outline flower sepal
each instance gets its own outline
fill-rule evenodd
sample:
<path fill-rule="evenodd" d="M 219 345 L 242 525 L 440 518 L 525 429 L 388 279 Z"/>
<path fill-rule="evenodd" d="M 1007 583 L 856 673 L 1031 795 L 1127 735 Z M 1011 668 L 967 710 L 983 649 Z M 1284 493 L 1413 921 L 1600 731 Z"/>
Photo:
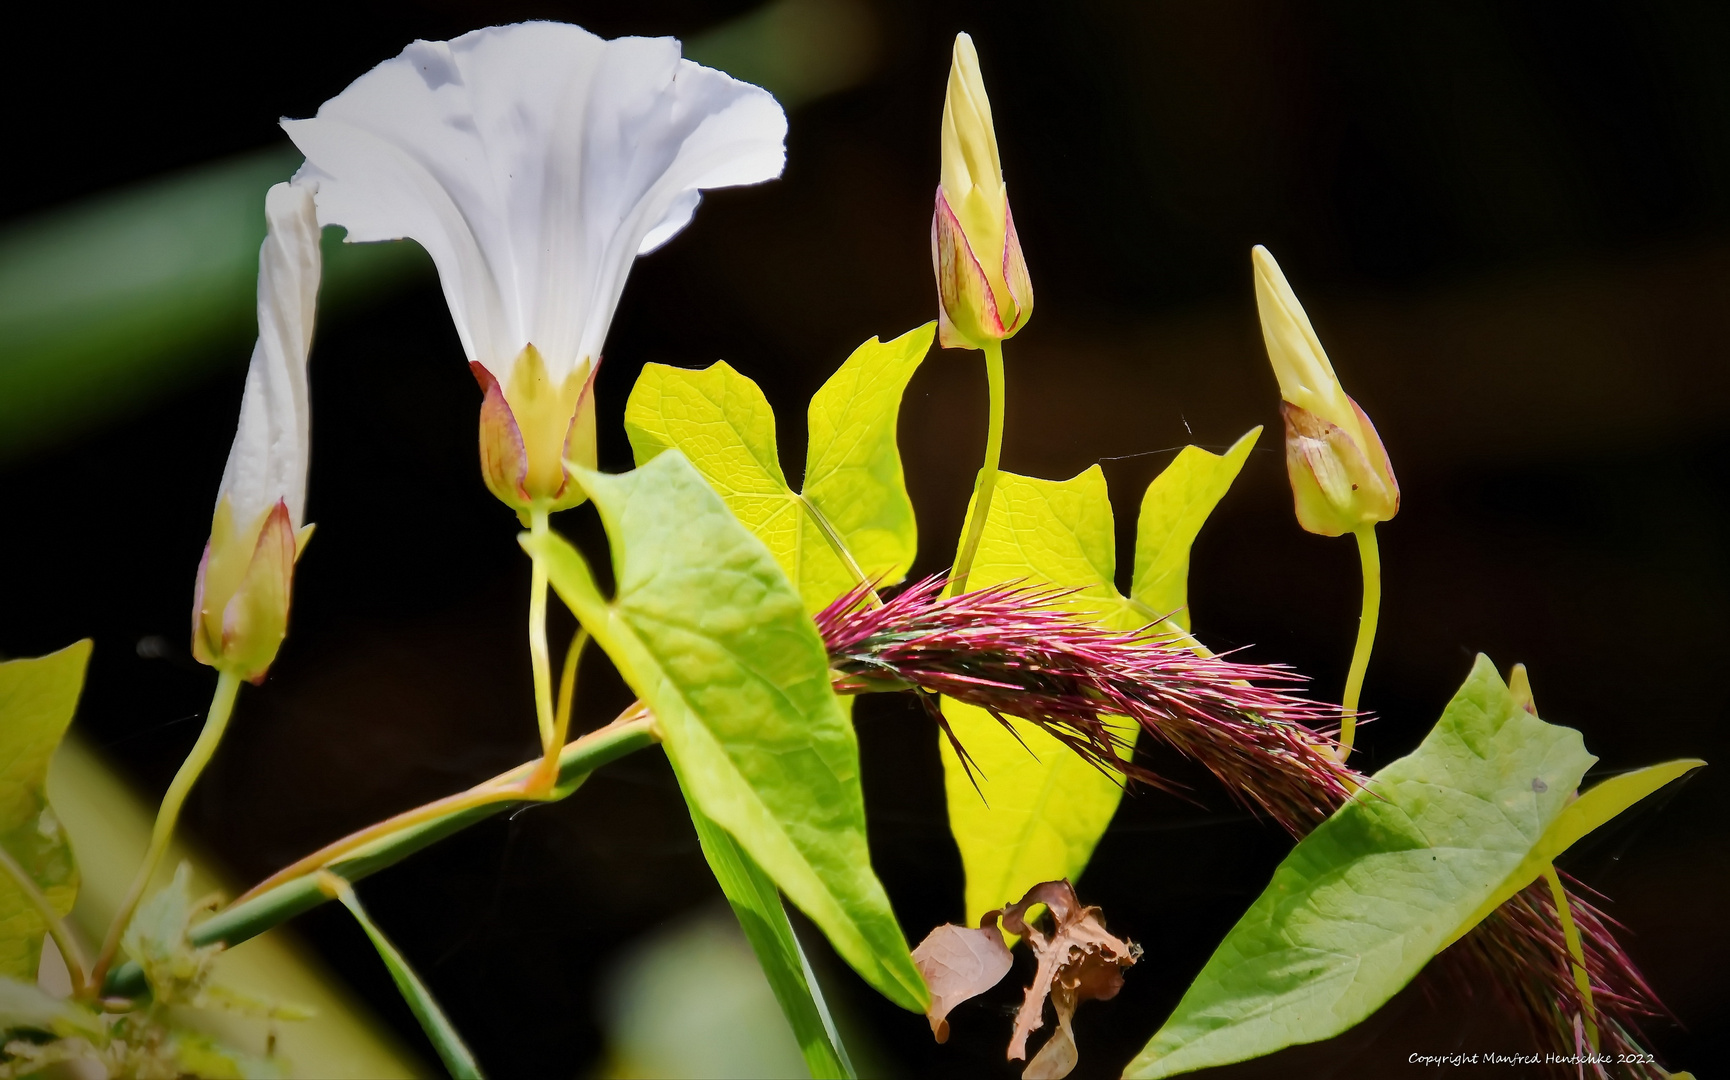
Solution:
<path fill-rule="evenodd" d="M 1387 454 L 1371 421 L 1354 400 L 1347 397 L 1367 445 L 1362 446 L 1341 427 L 1290 401 L 1280 402 L 1285 431 L 1286 462 L 1298 521 L 1306 531 L 1326 536 L 1338 536 L 1396 516 L 1401 496 Z"/>
<path fill-rule="evenodd" d="M 285 500 L 278 501 L 244 529 L 237 529 L 230 503 L 225 496 L 218 506 L 196 579 L 192 647 L 195 660 L 223 671 L 232 672 L 256 684 L 262 682 L 286 635 L 292 590 L 294 565 L 315 527 L 310 524 L 296 530 Z"/>
<path fill-rule="evenodd" d="M 515 511 L 526 527 L 533 508 L 551 511 L 573 508 L 586 500 L 586 493 L 570 474 L 566 461 L 592 470 L 596 465 L 594 378 L 597 365 L 584 365 L 556 383 L 538 351 L 532 344 L 524 348 L 512 366 L 509 385 L 504 387 L 484 365 L 471 361 L 471 370 L 484 392 L 479 425 L 479 447 L 482 475 L 490 492 Z"/>
<path fill-rule="evenodd" d="M 1031 311 L 1033 302 L 1031 282 L 1010 211 L 1005 202 L 1002 227 L 1003 243 L 1001 253 L 986 252 L 1000 276 L 995 284 L 989 277 L 960 220 L 939 185 L 932 225 L 932 247 L 933 267 L 939 291 L 938 338 L 941 348 L 980 349 L 983 341 L 1008 339 L 1022 327 Z M 1000 292 L 1008 302 L 1000 306 L 997 298 Z"/>

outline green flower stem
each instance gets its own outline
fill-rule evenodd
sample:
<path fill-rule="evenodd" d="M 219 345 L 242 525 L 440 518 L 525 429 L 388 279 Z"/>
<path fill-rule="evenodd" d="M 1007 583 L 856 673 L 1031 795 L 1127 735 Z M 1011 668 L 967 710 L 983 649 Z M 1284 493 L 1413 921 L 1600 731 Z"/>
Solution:
<path fill-rule="evenodd" d="M 1381 576 L 1378 546 L 1373 523 L 1359 527 L 1354 533 L 1358 543 L 1362 572 L 1362 607 L 1356 643 L 1348 674 L 1342 702 L 1341 733 L 1339 743 L 1339 758 L 1343 763 L 1352 751 L 1362 688 L 1376 633 L 1381 595 Z"/>
<path fill-rule="evenodd" d="M 546 627 L 548 576 L 544 561 L 538 557 L 532 559 L 532 575 L 529 611 L 529 642 L 538 724 L 544 757 L 551 760 L 560 744 L 555 738 L 555 711 Z M 537 506 L 531 510 L 531 536 L 543 537 L 549 532 L 548 511 L 543 507 Z"/>
<path fill-rule="evenodd" d="M 220 743 L 230 719 L 241 679 L 235 672 L 221 671 L 204 726 L 194 746 L 173 779 L 164 797 L 154 824 L 144 861 L 116 913 L 89 979 L 89 988 L 101 986 L 119 947 L 121 938 L 170 843 L 186 798 Z"/>
<path fill-rule="evenodd" d="M 561 672 L 555 718 L 552 746 L 566 746 L 579 664 L 584 650 L 591 639 L 586 628 L 579 627 L 568 648 Z M 560 755 L 547 753 L 541 759 L 526 786 L 532 798 L 545 798 L 558 784 Z"/>
<path fill-rule="evenodd" d="M 539 766 L 539 759 L 519 766 L 462 795 L 485 790 L 507 796 L 464 806 L 443 799 L 362 831 L 295 865 L 311 864 L 309 869 L 273 876 L 218 914 L 192 927 L 188 936 L 196 947 L 218 943 L 233 947 L 327 901 L 320 885 L 319 872 L 327 869 L 354 883 L 444 838 L 527 800 L 521 793 L 523 784 Z M 635 705 L 617 720 L 568 744 L 559 755 L 558 782 L 547 799 L 559 800 L 574 792 L 594 769 L 659 742 L 651 716 Z M 105 995 L 129 997 L 145 991 L 142 970 L 130 962 L 114 970 L 104 986 Z"/>
<path fill-rule="evenodd" d="M 1544 869 L 1544 876 L 1549 885 L 1563 931 L 1565 941 L 1572 960 L 1572 971 L 1575 984 L 1580 993 L 1584 1012 L 1584 1026 L 1588 1041 L 1594 1053 L 1599 1052 L 1599 1033 L 1589 975 L 1585 966 L 1582 943 L 1562 884 L 1552 863 Z"/>
<path fill-rule="evenodd" d="M 999 341 L 989 341 L 984 345 L 989 397 L 989 419 L 985 454 L 970 512 L 970 522 L 965 540 L 952 572 L 947 592 L 952 597 L 965 591 L 967 581 L 987 520 L 996 484 L 1004 424 L 1005 381 L 1001 345 Z"/>
<path fill-rule="evenodd" d="M 77 939 L 34 880 L 4 847 L 0 845 L 0 869 L 9 876 L 42 918 L 67 967 L 74 991 L 82 993 L 87 985 L 88 962 Z"/>

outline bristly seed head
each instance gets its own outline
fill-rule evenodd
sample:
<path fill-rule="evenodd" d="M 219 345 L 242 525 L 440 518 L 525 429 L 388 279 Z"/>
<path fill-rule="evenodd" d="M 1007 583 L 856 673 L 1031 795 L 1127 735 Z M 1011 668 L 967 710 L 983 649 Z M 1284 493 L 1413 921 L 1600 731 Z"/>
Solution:
<path fill-rule="evenodd" d="M 1324 725 L 1338 722 L 1338 709 L 1291 693 L 1304 679 L 1285 667 L 1237 662 L 1150 626 L 1133 632 L 1112 631 L 1084 621 L 1061 604 L 1074 590 L 1005 584 L 944 598 L 942 578 L 929 578 L 906 588 L 877 607 L 866 607 L 864 586 L 844 596 L 816 616 L 841 694 L 901 689 L 920 692 L 934 718 L 955 741 L 934 703 L 937 694 L 985 709 L 1009 728 L 1007 716 L 1034 723 L 1095 766 L 1169 791 L 1179 787 L 1136 760 L 1126 760 L 1124 741 L 1106 721 L 1125 716 L 1153 739 L 1208 768 L 1240 803 L 1265 811 L 1295 836 L 1303 835 L 1342 802 L 1363 778 L 1337 761 Z"/>

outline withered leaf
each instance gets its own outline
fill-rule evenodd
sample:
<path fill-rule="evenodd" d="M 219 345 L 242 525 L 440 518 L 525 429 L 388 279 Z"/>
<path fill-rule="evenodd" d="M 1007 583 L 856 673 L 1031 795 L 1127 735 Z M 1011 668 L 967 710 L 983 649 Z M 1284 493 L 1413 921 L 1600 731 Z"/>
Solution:
<path fill-rule="evenodd" d="M 948 923 L 935 928 L 911 954 L 930 991 L 931 999 L 928 1019 L 937 1042 L 946 1042 L 949 1034 L 947 1015 L 955 1006 L 995 986 L 1009 971 L 1012 965 L 1011 954 L 996 923 L 1001 912 L 994 910 L 983 915 L 978 929 Z"/>
<path fill-rule="evenodd" d="M 1111 999 L 1122 987 L 1124 969 L 1136 963 L 1141 951 L 1134 943 L 1121 940 L 1107 932 L 1097 907 L 1082 907 L 1067 879 L 1037 884 L 1016 904 L 1003 911 L 1002 924 L 1007 931 L 1024 936 L 1039 965 L 1017 1016 L 1007 1055 L 1010 1060 L 1025 1059 L 1028 1035 L 1043 1025 L 1044 1004 L 1049 995 L 1058 1016 L 1058 1029 L 1024 1070 L 1023 1080 L 1055 1080 L 1068 1075 L 1079 1059 L 1070 1022 L 1077 1006 L 1084 1001 Z M 1025 918 L 1031 908 L 1043 904 L 1048 910 L 1051 927 L 1049 934 L 1041 928 L 1042 919 L 1029 923 Z"/>

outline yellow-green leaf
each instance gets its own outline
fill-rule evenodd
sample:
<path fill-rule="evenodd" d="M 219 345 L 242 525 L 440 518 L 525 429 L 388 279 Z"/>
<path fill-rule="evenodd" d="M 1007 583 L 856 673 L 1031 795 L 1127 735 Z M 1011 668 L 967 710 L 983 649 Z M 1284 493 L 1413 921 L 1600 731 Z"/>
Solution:
<path fill-rule="evenodd" d="M 44 657 L 0 662 L 0 845 L 62 917 L 70 911 L 76 896 L 78 875 L 70 846 L 45 797 L 48 764 L 71 722 L 83 684 L 92 642 L 86 639 Z M 27 980 L 35 977 L 46 924 L 22 886 L 8 873 L 0 873 L 0 974 Z"/>
<path fill-rule="evenodd" d="M 1025 746 L 983 710 L 946 699 L 942 711 L 978 770 L 972 779 L 946 738 L 940 740 L 951 829 L 961 853 L 965 875 L 967 921 L 972 924 L 986 911 L 1015 901 L 1037 882 L 1079 876 L 1121 800 L 1122 787 L 1031 724 L 1012 720 Z M 1048 481 L 1001 472 L 969 580 L 970 589 L 1019 580 L 1079 589 L 1067 606 L 1121 629 L 1132 629 L 1147 622 L 1115 588 L 1115 542 L 1112 512 L 1102 470 L 1096 465 L 1067 481 Z"/>
<path fill-rule="evenodd" d="M 967 923 L 973 926 L 984 912 L 1005 906 L 1040 881 L 1077 877 L 1085 867 L 1121 800 L 1121 786 L 1033 724 L 1009 718 L 1025 748 L 985 711 L 944 698 L 941 708 L 957 739 L 975 761 L 979 790 L 974 789 L 946 737 L 940 741 L 950 825 L 963 858 Z M 1127 741 L 1135 736 L 1125 721 L 1119 729 Z"/>
<path fill-rule="evenodd" d="M 1146 610 L 1168 617 L 1185 631 L 1192 628 L 1186 592 L 1191 550 L 1201 528 L 1237 476 L 1263 430 L 1258 426 L 1238 439 L 1223 456 L 1190 445 L 1148 486 L 1139 515 L 1131 596 Z"/>
<path fill-rule="evenodd" d="M 969 581 L 971 589 L 1018 580 L 1079 590 L 1066 602 L 1071 609 L 1116 630 L 1134 630 L 1168 614 L 1187 630 L 1187 574 L 1191 547 L 1207 517 L 1229 487 L 1258 436 L 1259 427 L 1244 435 L 1223 457 L 1189 446 L 1147 488 L 1139 520 L 1133 598 L 1117 591 L 1114 518 L 1103 473 L 1097 465 L 1066 481 L 1048 481 L 1001 472 Z M 946 738 L 940 743 L 951 826 L 966 870 L 966 906 L 968 921 L 1023 895 L 1034 883 L 1081 874 L 1122 799 L 1121 783 L 1090 766 L 1032 725 L 1013 720 L 1020 742 L 984 711 L 945 699 L 942 708 L 956 736 L 974 759 L 979 775 L 971 778 Z M 1121 729 L 1127 756 L 1137 733 L 1126 721 Z"/>
<path fill-rule="evenodd" d="M 896 442 L 896 421 L 905 386 L 929 349 L 935 326 L 929 324 L 886 343 L 873 338 L 860 346 L 812 398 L 808 415 L 809 436 L 803 494 L 791 488 L 779 463 L 774 413 L 757 385 L 722 361 L 700 371 L 646 364 L 626 406 L 625 425 L 639 467 L 669 448 L 679 448 L 739 518 L 766 545 L 797 588 L 808 611 L 819 610 L 863 577 L 889 585 L 902 579 L 916 554 L 917 531 Z"/>
<path fill-rule="evenodd" d="M 603 599 L 581 554 L 556 535 L 524 536 L 524 546 L 548 567 L 550 582 L 653 712 L 667 753 L 688 801 L 737 840 L 741 848 L 828 937 L 840 955 L 880 992 L 911 1011 L 924 1012 L 929 997 L 869 856 L 856 736 L 830 684 L 827 651 L 797 592 L 765 545 L 748 531 L 682 453 L 669 450 L 631 473 L 615 476 L 584 471 L 580 478 L 608 529 L 617 589 L 613 600 Z"/>

